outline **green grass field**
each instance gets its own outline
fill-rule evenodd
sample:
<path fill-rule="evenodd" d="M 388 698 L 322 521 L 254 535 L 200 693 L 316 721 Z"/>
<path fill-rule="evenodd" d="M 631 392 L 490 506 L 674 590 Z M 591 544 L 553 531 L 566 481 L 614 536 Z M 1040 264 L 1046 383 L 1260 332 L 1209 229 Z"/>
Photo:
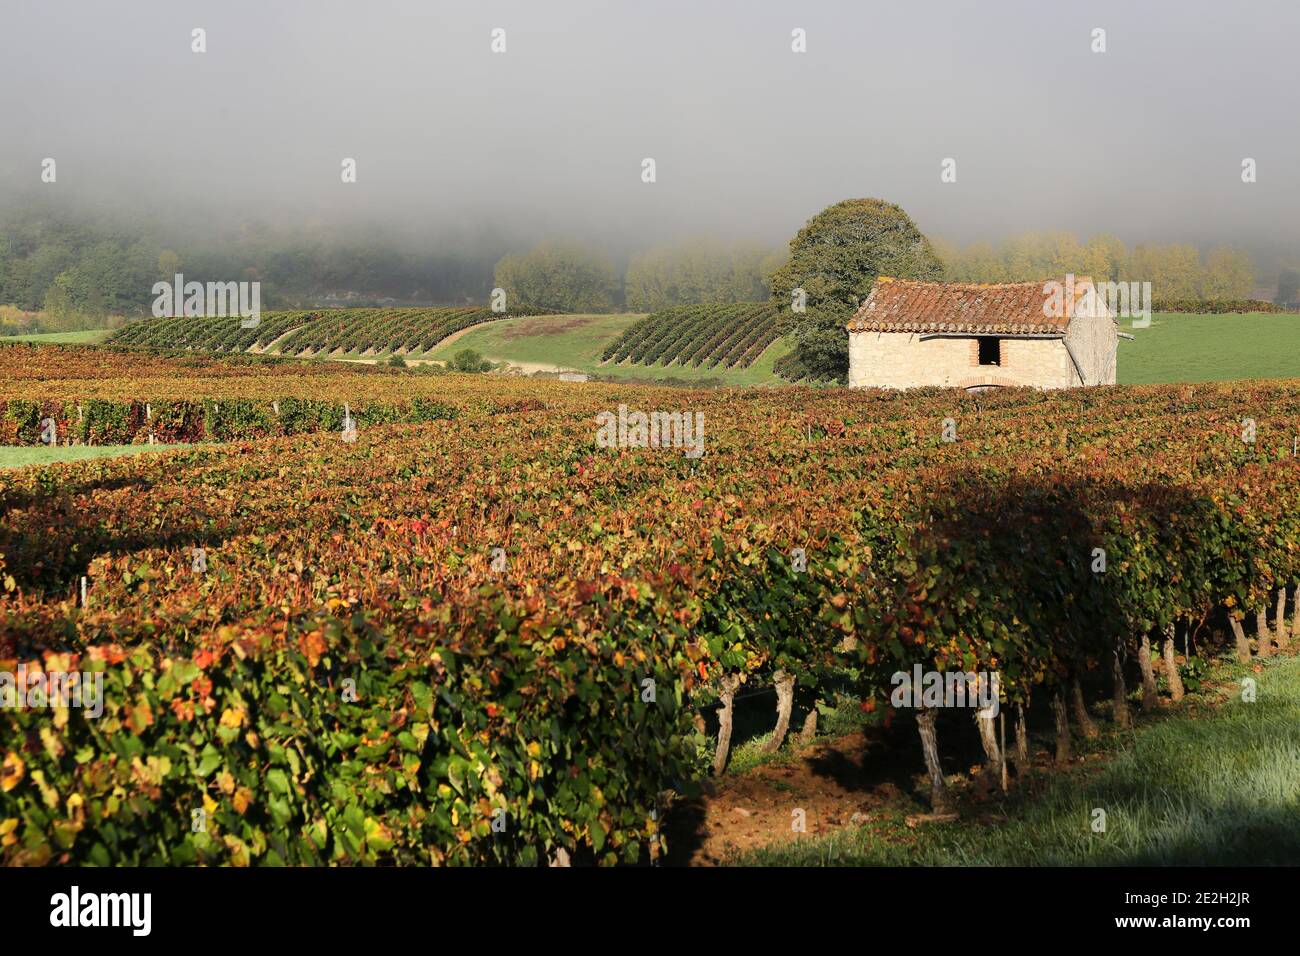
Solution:
<path fill-rule="evenodd" d="M 97 344 L 103 341 L 111 334 L 112 330 L 104 329 L 95 329 L 91 330 L 12 336 L 0 337 L 0 343 L 7 342 L 25 342 L 59 344 Z"/>
<path fill-rule="evenodd" d="M 121 455 L 164 451 L 176 448 L 191 447 L 183 445 L 119 445 L 115 446 L 0 446 L 0 468 L 14 468 L 63 462 L 112 457 Z"/>
<path fill-rule="evenodd" d="M 1300 857 L 1300 658 L 1284 657 L 1265 662 L 1261 674 L 1237 664 L 1219 664 L 1213 677 L 1228 683 L 1188 698 L 1174 712 L 1143 721 L 1130 733 L 1107 733 L 1081 750 L 1088 758 L 999 804 L 967 805 L 959 821 L 909 828 L 904 819 L 922 806 L 896 807 L 876 814 L 869 825 L 737 855 L 728 862 L 745 865 L 1291 865 Z M 1239 680 L 1245 675 L 1257 680 L 1257 701 L 1244 702 Z M 1105 832 L 1093 832 L 1095 809 L 1105 810 Z"/>
<path fill-rule="evenodd" d="M 639 314 L 615 314 L 611 315 L 574 315 L 531 317 L 504 320 L 474 327 L 454 341 L 441 343 L 432 350 L 430 357 L 441 360 L 449 358 L 461 349 L 470 348 L 495 361 L 508 360 L 518 362 L 556 365 L 583 370 L 599 365 L 602 349 L 643 316 Z"/>
<path fill-rule="evenodd" d="M 1257 378 L 1288 378 L 1300 376 L 1300 315 L 1250 313 L 1234 315 L 1154 314 L 1150 328 L 1133 329 L 1121 321 L 1121 330 L 1136 336 L 1132 341 L 1120 339 L 1117 377 L 1120 384 L 1221 381 Z"/>
<path fill-rule="evenodd" d="M 772 364 L 789 350 L 784 340 L 774 343 L 750 368 L 738 370 L 601 364 L 603 349 L 643 316 L 639 314 L 614 314 L 529 317 L 503 320 L 475 327 L 454 341 L 437 346 L 428 357 L 445 361 L 462 349 L 473 349 L 489 359 L 517 364 L 530 373 L 541 367 L 557 367 L 633 381 L 648 382 L 670 380 L 732 385 L 778 384 L 780 380 L 772 371 Z"/>

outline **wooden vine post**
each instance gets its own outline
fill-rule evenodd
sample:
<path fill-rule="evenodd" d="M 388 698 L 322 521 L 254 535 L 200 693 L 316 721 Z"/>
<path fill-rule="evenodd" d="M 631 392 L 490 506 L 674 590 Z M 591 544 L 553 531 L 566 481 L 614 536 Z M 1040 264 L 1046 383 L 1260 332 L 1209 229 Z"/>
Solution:
<path fill-rule="evenodd" d="M 1003 757 L 1000 751 L 996 731 L 995 718 L 981 716 L 977 710 L 975 718 L 986 760 L 990 773 L 996 778 L 1000 778 L 1002 774 Z"/>
<path fill-rule="evenodd" d="M 1292 609 L 1291 636 L 1292 639 L 1300 640 L 1300 581 L 1294 584 Z"/>
<path fill-rule="evenodd" d="M 1118 640 L 1112 653 L 1113 709 L 1113 717 L 1116 724 L 1120 729 L 1132 729 L 1132 718 L 1127 698 L 1127 690 L 1123 672 L 1123 667 L 1121 655 L 1121 645 Z"/>
<path fill-rule="evenodd" d="M 1082 736 L 1089 739 L 1096 738 L 1099 733 L 1098 729 L 1088 713 L 1080 682 L 1077 677 L 1071 680 L 1071 699 L 1074 718 Z"/>
<path fill-rule="evenodd" d="M 1018 776 L 1025 776 L 1030 766 L 1030 756 L 1028 740 L 1025 704 L 1018 704 L 1015 728 L 1015 747 L 1017 770 Z"/>
<path fill-rule="evenodd" d="M 1149 635 L 1143 634 L 1139 647 L 1139 663 L 1142 679 L 1142 696 L 1141 700 L 1143 710 L 1150 710 L 1159 706 L 1159 696 L 1152 663 L 1151 645 Z"/>
<path fill-rule="evenodd" d="M 940 763 L 937 742 L 936 723 L 937 713 L 934 709 L 922 707 L 917 714 L 917 724 L 925 761 L 931 784 L 931 799 L 932 809 L 935 814 L 947 814 L 952 812 L 952 805 Z"/>
<path fill-rule="evenodd" d="M 1008 789 L 1008 762 L 1005 757 L 1006 751 L 1006 728 L 1005 713 L 1000 713 L 999 717 L 1000 747 L 1003 757 L 1000 764 L 1001 770 L 1000 776 L 1001 788 L 1004 794 Z"/>
<path fill-rule="evenodd" d="M 1058 763 L 1068 763 L 1072 758 L 1072 750 L 1068 715 L 1065 698 L 1063 691 L 1059 687 L 1054 690 L 1051 702 L 1056 731 L 1056 749 L 1055 758 Z"/>
<path fill-rule="evenodd" d="M 727 674 L 720 679 L 719 696 L 721 707 L 718 714 L 719 724 L 718 742 L 712 769 L 715 775 L 720 775 L 726 767 L 728 757 L 733 726 L 734 708 L 734 695 L 740 681 L 739 675 Z"/>
<path fill-rule="evenodd" d="M 1238 662 L 1245 663 L 1251 659 L 1251 652 L 1249 642 L 1244 632 L 1240 618 L 1234 614 L 1229 616 L 1230 625 L 1234 635 Z"/>
<path fill-rule="evenodd" d="M 1185 689 L 1179 673 L 1175 655 L 1175 624 L 1171 622 L 1166 625 L 1162 651 L 1164 663 L 1172 700 L 1178 702 L 1184 697 Z"/>
<path fill-rule="evenodd" d="M 805 718 L 802 729 L 799 735 L 798 741 L 800 745 L 808 745 L 815 739 L 818 721 L 818 710 L 815 701 Z"/>
<path fill-rule="evenodd" d="M 984 716 L 981 710 L 975 710 L 975 718 L 989 769 L 995 779 L 1001 779 L 1004 773 L 1004 766 L 1005 758 L 997 737 L 994 716 Z M 984 675 L 980 675 L 977 679 L 975 691 L 976 699 L 982 702 L 983 698 L 981 691 L 983 684 L 987 679 Z"/>
<path fill-rule="evenodd" d="M 778 669 L 773 676 L 777 697 L 777 723 L 771 739 L 765 747 L 766 752 L 774 752 L 778 750 L 784 741 L 788 731 L 792 711 L 795 682 L 794 674 Z"/>
<path fill-rule="evenodd" d="M 1267 622 L 1267 605 L 1263 604 L 1256 613 L 1257 653 L 1258 658 L 1267 658 L 1271 656 L 1271 649 L 1272 637 Z"/>
<path fill-rule="evenodd" d="M 1278 588 L 1276 595 L 1275 628 L 1276 639 L 1279 648 L 1287 648 L 1287 635 L 1285 624 L 1286 588 Z"/>

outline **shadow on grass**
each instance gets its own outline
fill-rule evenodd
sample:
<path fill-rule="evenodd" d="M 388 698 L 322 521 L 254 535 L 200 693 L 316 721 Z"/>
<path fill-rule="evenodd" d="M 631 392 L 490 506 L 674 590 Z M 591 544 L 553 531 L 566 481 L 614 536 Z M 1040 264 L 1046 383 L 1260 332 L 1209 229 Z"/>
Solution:
<path fill-rule="evenodd" d="M 962 798 L 958 822 L 909 830 L 899 820 L 873 829 L 863 828 L 741 854 L 731 861 L 744 865 L 1089 865 L 1126 866 L 1293 865 L 1300 861 L 1300 659 L 1277 659 L 1258 676 L 1259 700 L 1248 704 L 1235 695 L 1213 710 L 1168 709 L 1160 719 L 1144 718 L 1133 732 L 1105 735 L 1086 749 L 1091 754 L 1110 751 L 1110 756 L 1083 760 L 1067 770 L 1035 775 L 1005 798 L 978 805 Z M 1104 831 L 1094 828 L 1104 811 Z"/>

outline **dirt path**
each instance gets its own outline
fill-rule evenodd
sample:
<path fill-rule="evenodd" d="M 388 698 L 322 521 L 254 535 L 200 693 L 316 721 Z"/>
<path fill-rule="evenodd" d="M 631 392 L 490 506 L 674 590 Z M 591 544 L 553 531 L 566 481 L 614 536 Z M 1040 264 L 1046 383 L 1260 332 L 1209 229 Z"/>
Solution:
<path fill-rule="evenodd" d="M 288 330 L 271 341 L 264 347 L 250 346 L 246 351 L 255 354 L 265 354 L 269 353 L 289 337 L 306 326 L 298 326 Z"/>
<path fill-rule="evenodd" d="M 530 375 L 536 372 L 553 372 L 558 373 L 571 372 L 582 374 L 580 370 L 548 363 L 530 362 L 508 359 L 503 359 L 490 356 L 484 356 L 490 361 L 503 362 L 513 367 L 521 369 L 524 373 Z"/>
<path fill-rule="evenodd" d="M 728 854 L 863 825 L 885 806 L 905 802 L 913 761 L 895 751 L 886 733 L 870 730 L 836 738 L 824 738 L 797 749 L 790 759 L 717 780 L 715 793 L 674 805 L 667 817 L 668 861 L 671 865 L 717 865 Z M 802 811 L 806 832 L 795 831 L 796 811 Z"/>
<path fill-rule="evenodd" d="M 480 323 L 468 326 L 455 332 L 436 343 L 429 351 L 441 348 L 444 346 L 452 344 L 469 333 L 489 323 Z"/>

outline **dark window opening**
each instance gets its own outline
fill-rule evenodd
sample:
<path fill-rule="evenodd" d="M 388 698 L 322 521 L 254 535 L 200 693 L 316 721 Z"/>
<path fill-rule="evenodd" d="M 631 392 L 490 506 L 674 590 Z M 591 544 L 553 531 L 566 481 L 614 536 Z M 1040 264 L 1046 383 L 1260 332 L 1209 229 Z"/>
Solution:
<path fill-rule="evenodd" d="M 982 366 L 1000 366 L 1000 340 L 995 337 L 978 337 L 978 364 Z"/>

